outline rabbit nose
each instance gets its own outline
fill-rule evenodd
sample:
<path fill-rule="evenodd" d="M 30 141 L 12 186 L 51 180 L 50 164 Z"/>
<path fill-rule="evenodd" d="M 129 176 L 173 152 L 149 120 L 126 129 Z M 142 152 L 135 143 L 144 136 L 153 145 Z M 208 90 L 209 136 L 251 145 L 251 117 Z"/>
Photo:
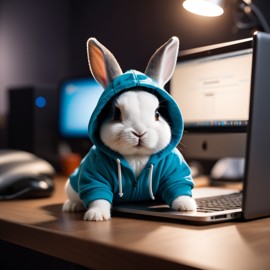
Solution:
<path fill-rule="evenodd" d="M 141 138 L 146 132 L 139 133 L 134 131 L 132 131 L 132 134 L 139 138 Z"/>

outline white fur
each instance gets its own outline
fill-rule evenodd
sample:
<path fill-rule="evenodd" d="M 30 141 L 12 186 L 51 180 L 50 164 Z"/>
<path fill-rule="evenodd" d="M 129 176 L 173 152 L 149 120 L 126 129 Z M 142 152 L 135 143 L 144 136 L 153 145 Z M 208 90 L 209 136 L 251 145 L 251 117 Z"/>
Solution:
<path fill-rule="evenodd" d="M 137 178 L 140 174 L 143 169 L 147 163 L 149 159 L 149 156 L 144 156 L 140 155 L 134 156 L 130 155 L 132 156 L 125 156 L 125 158 L 133 170 Z"/>
<path fill-rule="evenodd" d="M 82 202 L 79 197 L 78 193 L 74 191 L 70 184 L 70 180 L 68 179 L 65 186 L 65 191 L 67 195 L 68 199 L 65 202 L 63 206 L 63 211 L 66 212 L 71 212 L 84 211 L 85 209 L 85 208 Z"/>
<path fill-rule="evenodd" d="M 147 163 L 149 156 L 163 149 L 169 144 L 171 137 L 171 132 L 168 124 L 160 115 L 159 120 L 155 120 L 155 112 L 159 106 L 159 102 L 156 96 L 144 91 L 128 91 L 119 96 L 114 106 L 116 106 L 120 109 L 122 117 L 122 121 L 117 121 L 110 119 L 102 124 L 100 132 L 100 136 L 105 145 L 121 154 L 125 157 L 136 174 L 139 175 L 141 171 Z M 142 134 L 141 137 L 136 136 L 135 134 Z"/>
<path fill-rule="evenodd" d="M 104 200 L 97 200 L 90 203 L 88 211 L 86 212 L 84 216 L 84 220 L 92 220 L 96 221 L 109 220 L 111 217 L 110 211 L 111 207 L 111 205 L 108 201 Z M 65 190 L 68 198 L 65 202 L 63 206 L 63 211 L 66 212 L 72 212 L 85 211 L 86 208 L 84 206 L 77 192 L 74 191 L 70 184 L 70 181 L 68 180 L 65 186 Z"/>
<path fill-rule="evenodd" d="M 194 199 L 188 196 L 178 196 L 172 203 L 172 208 L 177 211 L 196 211 L 197 207 L 196 203 Z"/>
<path fill-rule="evenodd" d="M 111 205 L 108 201 L 100 199 L 101 200 L 96 200 L 91 203 L 90 203 L 88 211 L 86 212 L 84 216 L 84 220 L 93 221 L 100 221 L 107 220 L 111 219 L 111 215 L 110 211 L 111 209 Z"/>

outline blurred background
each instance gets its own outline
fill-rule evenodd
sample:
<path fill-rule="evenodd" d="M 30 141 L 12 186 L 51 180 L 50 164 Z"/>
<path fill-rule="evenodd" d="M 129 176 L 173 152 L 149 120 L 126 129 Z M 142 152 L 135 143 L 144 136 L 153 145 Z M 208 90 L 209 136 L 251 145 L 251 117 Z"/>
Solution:
<path fill-rule="evenodd" d="M 59 84 L 64 78 L 90 76 L 87 60 L 86 49 L 86 42 L 89 37 L 95 37 L 108 48 L 116 57 L 124 71 L 132 68 L 140 71 L 144 70 L 149 59 L 156 49 L 174 35 L 180 37 L 180 50 L 187 49 L 250 37 L 253 30 L 238 29 L 235 25 L 235 18 L 237 11 L 231 3 L 235 0 L 228 1 L 224 15 L 219 17 L 200 17 L 186 11 L 182 6 L 182 0 L 138 0 L 134 1 L 118 0 L 111 1 L 99 0 L 38 0 L 0 0 L 0 149 L 9 147 L 8 118 L 10 111 L 8 97 L 8 90 L 13 88 L 38 87 L 45 88 L 55 95 L 55 102 L 57 106 Z M 270 23 L 270 12 L 269 1 L 256 0 L 252 1 L 260 8 L 268 22 Z M 55 130 L 49 130 L 56 144 L 58 137 L 57 123 L 54 124 Z M 22 99 L 18 106 L 19 112 L 27 109 Z"/>

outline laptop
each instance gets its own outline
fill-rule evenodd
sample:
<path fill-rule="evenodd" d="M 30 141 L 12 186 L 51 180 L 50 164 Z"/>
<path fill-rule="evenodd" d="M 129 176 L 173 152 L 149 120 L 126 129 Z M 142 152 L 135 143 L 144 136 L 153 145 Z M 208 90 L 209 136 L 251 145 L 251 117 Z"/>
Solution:
<path fill-rule="evenodd" d="M 270 77 L 269 73 L 270 69 L 270 34 L 259 32 L 254 35 L 252 43 L 253 50 L 252 63 L 251 86 L 249 113 L 249 119 L 247 129 L 247 135 L 245 157 L 245 163 L 243 183 L 243 188 L 241 191 L 228 189 L 220 187 L 206 187 L 193 189 L 193 196 L 197 202 L 198 208 L 196 212 L 186 212 L 174 211 L 161 201 L 154 201 L 114 205 L 112 210 L 116 212 L 178 220 L 182 220 L 201 223 L 210 223 L 219 222 L 237 219 L 247 220 L 270 216 Z M 220 203 L 225 202 L 226 208 Z M 206 203 L 205 207 L 200 205 Z"/>

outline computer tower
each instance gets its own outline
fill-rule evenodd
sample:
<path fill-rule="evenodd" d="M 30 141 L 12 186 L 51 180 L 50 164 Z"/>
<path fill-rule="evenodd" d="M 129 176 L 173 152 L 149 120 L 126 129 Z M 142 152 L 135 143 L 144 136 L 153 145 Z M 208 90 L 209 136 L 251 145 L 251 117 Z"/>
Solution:
<path fill-rule="evenodd" d="M 57 152 L 58 136 L 57 120 L 58 118 L 58 96 L 57 89 L 46 87 L 25 87 L 21 88 L 13 88 L 8 91 L 9 108 L 8 127 L 8 147 L 12 149 L 23 150 L 33 153 L 40 157 L 45 159 L 51 163 L 56 167 L 58 166 L 58 156 Z"/>

